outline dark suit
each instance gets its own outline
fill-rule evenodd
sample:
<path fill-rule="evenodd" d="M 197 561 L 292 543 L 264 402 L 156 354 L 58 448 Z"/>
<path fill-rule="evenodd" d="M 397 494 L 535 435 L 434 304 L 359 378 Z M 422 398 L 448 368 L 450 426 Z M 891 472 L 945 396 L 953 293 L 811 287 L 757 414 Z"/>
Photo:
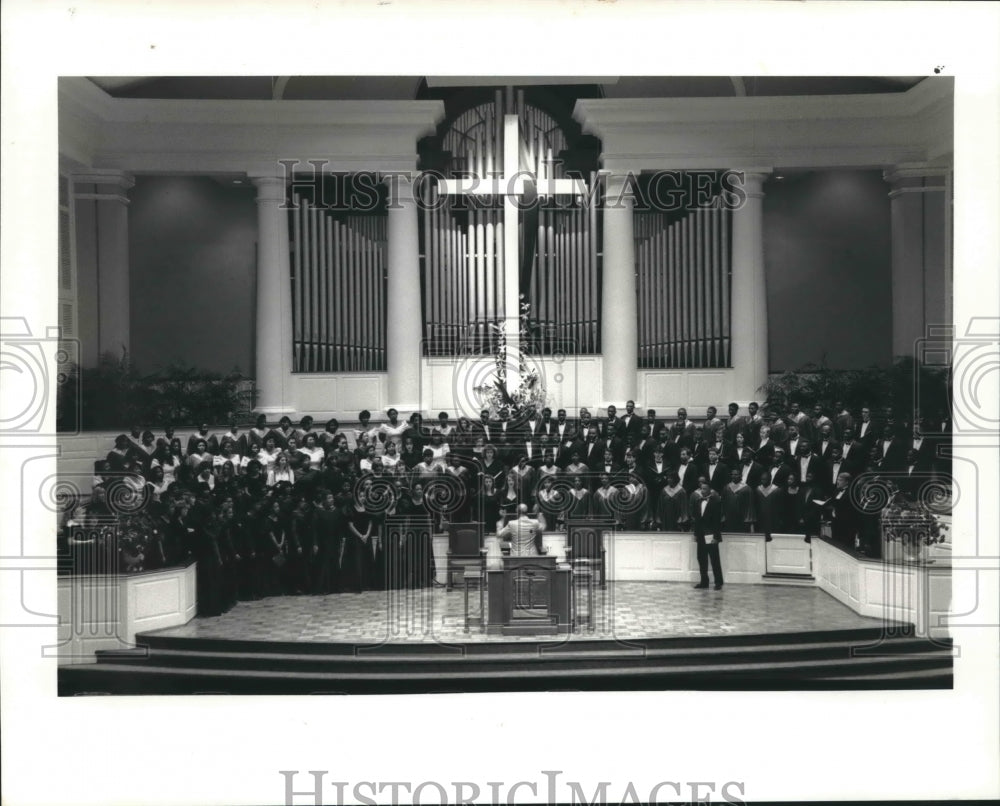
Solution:
<path fill-rule="evenodd" d="M 730 481 L 730 470 L 728 466 L 720 461 L 713 467 L 707 463 L 702 467 L 701 474 L 708 477 L 709 483 L 712 489 L 721 494 L 721 492 Z"/>
<path fill-rule="evenodd" d="M 630 417 L 627 413 L 624 417 L 618 418 L 619 424 L 618 431 L 620 436 L 626 441 L 630 435 L 636 443 L 641 438 L 642 426 L 646 422 L 637 415 L 633 413 Z"/>
<path fill-rule="evenodd" d="M 751 489 L 756 489 L 759 485 L 765 468 L 759 463 L 755 461 L 748 466 L 744 465 L 739 467 L 741 477 Z M 749 467 L 749 471 L 744 474 L 745 467 Z"/>
<path fill-rule="evenodd" d="M 867 425 L 864 421 L 858 421 L 855 430 L 855 436 L 857 441 L 865 445 L 870 449 L 871 446 L 879 436 L 881 430 L 874 421 L 868 421 Z"/>
<path fill-rule="evenodd" d="M 736 439 L 736 434 L 743 434 L 746 439 L 748 435 L 747 430 L 748 423 L 747 418 L 743 415 L 737 415 L 728 420 L 723 431 L 723 441 L 729 444 L 734 444 Z"/>
<path fill-rule="evenodd" d="M 684 466 L 679 463 L 676 466 L 677 472 L 681 479 L 682 486 L 688 494 L 692 493 L 698 487 L 698 479 L 700 472 L 694 461 L 690 461 L 685 472 Z"/>
<path fill-rule="evenodd" d="M 843 458 L 844 467 L 841 472 L 848 472 L 854 474 L 860 471 L 864 466 L 866 462 L 868 451 L 861 443 L 854 441 L 849 445 L 845 443 L 841 447 L 845 454 Z"/>
<path fill-rule="evenodd" d="M 598 439 L 593 442 L 578 446 L 575 448 L 580 453 L 581 461 L 588 465 L 592 469 L 596 469 L 599 465 L 603 464 L 605 445 L 602 440 Z"/>
<path fill-rule="evenodd" d="M 701 494 L 693 494 L 690 500 L 690 511 L 694 537 L 696 543 L 701 585 L 708 586 L 708 567 L 710 562 L 716 587 L 723 585 L 723 579 L 719 549 L 721 541 L 722 501 L 718 493 L 713 491 L 708 497 L 703 511 Z M 706 538 L 714 538 L 710 543 Z"/>
<path fill-rule="evenodd" d="M 825 463 L 829 463 L 832 453 L 832 448 L 839 445 L 838 441 L 831 439 L 824 448 L 822 441 L 817 442 L 815 446 L 814 445 L 816 452 Z"/>
<path fill-rule="evenodd" d="M 801 461 L 802 457 L 796 456 L 788 460 L 793 472 L 797 475 L 801 484 L 805 484 L 807 480 L 806 475 L 811 473 L 815 482 L 825 478 L 825 466 L 821 459 L 814 454 L 810 454 L 808 460 L 805 471 L 803 471 Z"/>
<path fill-rule="evenodd" d="M 834 419 L 834 429 L 838 439 L 843 439 L 844 432 L 849 429 L 853 430 L 857 435 L 857 430 L 855 426 L 855 421 L 852 415 L 846 411 L 837 415 Z"/>
<path fill-rule="evenodd" d="M 770 436 L 764 446 L 759 444 L 754 448 L 755 454 L 755 460 L 765 466 L 770 465 L 773 459 L 775 445 Z"/>
<path fill-rule="evenodd" d="M 910 440 L 902 436 L 894 435 L 888 442 L 881 436 L 876 443 L 881 461 L 881 469 L 885 472 L 897 472 L 905 467 L 907 454 L 910 448 Z"/>

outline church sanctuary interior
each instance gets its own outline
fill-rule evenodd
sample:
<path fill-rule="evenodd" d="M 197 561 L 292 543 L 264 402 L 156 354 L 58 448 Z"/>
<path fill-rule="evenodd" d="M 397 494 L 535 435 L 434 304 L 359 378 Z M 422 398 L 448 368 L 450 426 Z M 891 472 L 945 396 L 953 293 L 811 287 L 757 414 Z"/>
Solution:
<path fill-rule="evenodd" d="M 318 76 L 72 77 L 59 79 L 59 459 L 51 506 L 59 528 L 59 694 L 360 693 L 556 690 L 952 688 L 951 539 L 952 478 L 970 471 L 951 451 L 953 79 L 945 77 L 523 77 Z"/>

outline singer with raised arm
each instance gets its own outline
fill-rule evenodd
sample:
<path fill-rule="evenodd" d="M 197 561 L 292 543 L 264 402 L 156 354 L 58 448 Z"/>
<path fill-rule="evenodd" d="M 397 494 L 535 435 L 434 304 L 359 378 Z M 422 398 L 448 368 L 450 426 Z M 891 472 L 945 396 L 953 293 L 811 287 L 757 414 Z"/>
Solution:
<path fill-rule="evenodd" d="M 538 520 L 529 517 L 527 504 L 520 504 L 517 509 L 518 517 L 510 522 L 499 532 L 498 536 L 502 553 L 517 556 L 543 555 L 547 553 L 542 543 L 540 524 Z"/>

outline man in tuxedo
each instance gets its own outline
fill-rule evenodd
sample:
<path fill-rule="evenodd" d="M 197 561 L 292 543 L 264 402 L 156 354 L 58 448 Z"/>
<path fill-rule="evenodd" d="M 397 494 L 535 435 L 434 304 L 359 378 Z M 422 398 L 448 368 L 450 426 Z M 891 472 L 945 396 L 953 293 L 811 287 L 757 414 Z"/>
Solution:
<path fill-rule="evenodd" d="M 911 500 L 918 500 L 920 488 L 933 478 L 933 463 L 921 456 L 917 450 L 910 449 L 907 453 L 903 469 L 900 471 L 902 475 L 899 486 L 906 496 Z"/>
<path fill-rule="evenodd" d="M 881 463 L 879 468 L 884 472 L 892 473 L 898 472 L 904 468 L 908 450 L 910 449 L 905 426 L 896 426 L 894 420 L 890 419 L 886 421 L 881 436 L 877 443 Z"/>
<path fill-rule="evenodd" d="M 831 455 L 832 448 L 839 445 L 833 433 L 833 428 L 832 423 L 826 423 L 821 426 L 819 440 L 817 447 L 817 453 L 824 462 L 828 463 Z"/>
<path fill-rule="evenodd" d="M 723 430 L 723 441 L 731 445 L 735 443 L 737 434 L 743 434 L 744 438 L 747 439 L 747 420 L 744 416 L 739 414 L 739 405 L 734 402 L 728 406 L 729 416 Z"/>
<path fill-rule="evenodd" d="M 866 448 L 865 453 L 868 453 L 878 436 L 878 430 L 872 418 L 870 407 L 864 406 L 861 411 L 861 419 L 857 426 L 856 435 L 858 442 Z"/>
<path fill-rule="evenodd" d="M 821 404 L 818 403 L 813 406 L 813 415 L 811 421 L 811 427 L 813 439 L 818 441 L 821 432 L 824 426 L 829 425 L 831 432 L 833 428 L 833 421 L 825 415 Z"/>
<path fill-rule="evenodd" d="M 803 441 L 798 426 L 794 424 L 788 426 L 788 440 L 786 446 L 785 445 L 787 453 L 791 456 L 797 456 L 799 452 L 799 448 L 802 441 Z"/>
<path fill-rule="evenodd" d="M 540 433 L 547 436 L 555 432 L 555 425 L 552 419 L 552 410 L 548 407 L 544 407 L 541 413 Z"/>
<path fill-rule="evenodd" d="M 519 446 L 520 436 L 517 426 L 510 421 L 508 408 L 504 407 L 499 410 L 497 420 L 493 423 L 494 427 L 493 441 L 498 447 L 498 454 L 508 467 L 516 463 L 519 453 Z"/>
<path fill-rule="evenodd" d="M 691 497 L 690 510 L 694 539 L 696 543 L 700 577 L 699 583 L 695 585 L 695 589 L 707 589 L 709 585 L 708 567 L 711 562 L 715 590 L 720 590 L 723 585 L 723 579 L 719 549 L 722 538 L 721 532 L 722 514 L 722 502 L 720 494 L 712 489 L 707 478 L 702 477 L 699 481 L 699 489 Z"/>
<path fill-rule="evenodd" d="M 655 450 L 659 446 L 655 444 L 648 424 L 642 423 L 641 430 L 638 439 L 634 440 L 630 448 L 637 456 L 640 465 L 647 464 L 651 459 Z"/>
<path fill-rule="evenodd" d="M 805 483 L 806 479 L 811 475 L 813 479 L 825 478 L 822 460 L 812 452 L 811 443 L 806 439 L 800 439 L 798 446 L 798 452 L 793 461 L 793 469 L 796 473 L 801 483 Z"/>
<path fill-rule="evenodd" d="M 740 472 L 741 481 L 753 490 L 758 486 L 765 471 L 765 466 L 755 460 L 753 454 L 748 452 L 744 457 L 739 468 Z"/>
<path fill-rule="evenodd" d="M 866 452 L 864 446 L 857 442 L 854 437 L 854 432 L 852 428 L 845 428 L 842 437 L 841 450 L 842 462 L 844 466 L 843 471 L 854 475 L 864 467 Z"/>
<path fill-rule="evenodd" d="M 800 410 L 800 406 L 797 400 L 792 400 L 789 404 L 790 411 L 786 418 L 786 421 L 790 432 L 792 424 L 796 426 L 799 434 L 803 436 L 809 436 L 811 422 L 807 414 Z"/>
<path fill-rule="evenodd" d="M 706 477 L 712 489 L 721 494 L 722 491 L 730 480 L 730 471 L 728 467 L 719 460 L 719 452 L 713 447 L 708 449 L 708 460 L 702 469 L 702 476 Z"/>
<path fill-rule="evenodd" d="M 646 414 L 646 418 L 644 423 L 650 430 L 651 435 L 655 440 L 657 432 L 657 428 L 659 425 L 656 415 L 656 411 L 653 409 L 647 409 Z"/>
<path fill-rule="evenodd" d="M 652 458 L 642 464 L 642 477 L 651 494 L 656 495 L 666 486 L 667 480 L 673 470 L 667 462 L 661 446 L 656 446 L 653 451 Z M 656 509 L 651 507 L 652 511 Z"/>
<path fill-rule="evenodd" d="M 678 419 L 670 425 L 667 434 L 667 440 L 665 454 L 669 463 L 675 466 L 679 463 L 681 450 L 685 448 L 693 451 L 694 446 L 695 424 L 687 419 L 686 410 L 682 408 L 678 410 Z"/>
<path fill-rule="evenodd" d="M 786 456 L 785 448 L 779 446 L 775 446 L 772 459 L 771 464 L 768 470 L 774 485 L 782 488 L 783 490 L 787 488 L 788 479 L 791 474 L 797 474 L 797 472 L 792 466 Z"/>
<path fill-rule="evenodd" d="M 827 468 L 826 474 L 823 479 L 823 488 L 828 491 L 834 489 L 840 475 L 847 473 L 849 465 L 843 459 L 841 446 L 835 443 L 830 450 L 829 460 L 826 462 Z"/>
<path fill-rule="evenodd" d="M 577 445 L 574 449 L 580 454 L 582 461 L 588 465 L 591 469 L 596 470 L 603 460 L 605 446 L 603 441 L 599 439 L 596 429 L 590 428 L 587 433 L 586 442 L 581 445 Z"/>
<path fill-rule="evenodd" d="M 635 443 L 639 441 L 640 436 L 643 423 L 635 412 L 635 404 L 633 400 L 628 400 L 626 403 L 625 415 L 620 420 L 618 429 L 623 439 L 627 442 L 630 436 Z"/>
<path fill-rule="evenodd" d="M 765 415 L 765 424 L 770 428 L 770 439 L 775 447 L 781 446 L 787 453 L 788 447 L 788 438 L 789 434 L 787 426 L 784 421 L 778 418 L 774 413 L 769 411 Z"/>
<path fill-rule="evenodd" d="M 623 474 L 624 470 L 624 465 L 615 458 L 613 453 L 609 448 L 605 448 L 603 455 L 600 461 L 594 469 L 597 473 L 608 476 L 613 480 Z"/>
<path fill-rule="evenodd" d="M 848 548 L 855 548 L 858 532 L 858 512 L 851 499 L 849 491 L 851 476 L 847 473 L 840 473 L 835 483 L 831 499 L 826 503 L 831 511 L 831 533 L 832 539 Z"/>
<path fill-rule="evenodd" d="M 698 479 L 698 472 L 695 464 L 692 459 L 690 449 L 684 447 L 680 451 L 677 467 L 677 473 L 680 480 L 680 484 L 689 495 L 697 489 Z"/>
<path fill-rule="evenodd" d="M 766 467 L 770 465 L 774 454 L 775 446 L 771 438 L 771 430 L 769 425 L 765 424 L 760 427 L 756 446 L 754 446 L 755 456 L 756 461 Z"/>
<path fill-rule="evenodd" d="M 714 444 L 721 441 L 724 425 L 721 419 L 717 418 L 717 409 L 713 406 L 708 406 L 706 412 L 706 420 L 702 428 L 703 439 L 708 444 Z"/>
<path fill-rule="evenodd" d="M 620 463 L 624 461 L 624 455 L 627 448 L 627 442 L 623 435 L 622 421 L 616 420 L 615 422 L 606 424 L 606 429 L 604 433 L 605 448 L 609 449 L 613 452 L 616 462 Z"/>
<path fill-rule="evenodd" d="M 560 452 L 563 457 L 569 457 L 572 448 L 576 440 L 576 430 L 573 424 L 567 420 L 565 409 L 561 408 L 557 412 L 557 418 L 553 426 L 553 431 L 558 441 L 560 448 Z"/>
<path fill-rule="evenodd" d="M 916 420 L 913 427 L 910 448 L 917 453 L 920 463 L 926 467 L 931 467 L 937 464 L 937 447 L 940 440 L 930 420 Z"/>
<path fill-rule="evenodd" d="M 619 422 L 617 413 L 617 409 L 615 405 L 609 405 L 607 408 L 606 417 L 599 425 L 600 435 L 606 442 L 609 438 L 609 432 L 616 430 Z"/>
<path fill-rule="evenodd" d="M 525 440 L 529 439 L 533 441 L 537 440 L 541 432 L 542 421 L 534 407 L 530 407 L 527 412 L 527 418 L 522 427 L 521 439 Z"/>
<path fill-rule="evenodd" d="M 593 421 L 589 410 L 585 408 L 581 408 L 575 430 L 575 438 L 577 442 L 583 444 L 587 442 L 590 433 L 593 432 L 599 436 L 599 429 L 597 424 Z"/>
<path fill-rule="evenodd" d="M 479 420 L 472 424 L 472 428 L 475 438 L 482 438 L 485 443 L 494 443 L 496 442 L 493 424 L 490 418 L 488 409 L 481 410 Z"/>
<path fill-rule="evenodd" d="M 836 412 L 834 419 L 834 430 L 836 435 L 839 440 L 843 441 L 845 432 L 849 429 L 855 430 L 855 422 L 854 418 L 841 401 L 836 401 L 834 408 Z"/>
<path fill-rule="evenodd" d="M 760 439 L 760 430 L 765 424 L 764 419 L 759 410 L 759 405 L 755 400 L 748 405 L 748 415 L 746 423 L 746 434 L 747 444 L 755 450 L 758 448 Z"/>

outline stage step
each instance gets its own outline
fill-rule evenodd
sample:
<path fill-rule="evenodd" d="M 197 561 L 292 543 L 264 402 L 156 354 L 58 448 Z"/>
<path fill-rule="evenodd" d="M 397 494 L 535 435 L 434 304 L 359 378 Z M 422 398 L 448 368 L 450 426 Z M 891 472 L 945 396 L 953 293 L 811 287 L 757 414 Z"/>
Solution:
<path fill-rule="evenodd" d="M 802 634 L 799 641 L 779 640 L 772 635 L 680 641 L 662 640 L 629 645 L 606 641 L 569 642 L 556 650 L 543 644 L 473 644 L 445 647 L 425 644 L 404 648 L 397 643 L 370 651 L 351 645 L 211 641 L 147 635 L 139 637 L 150 641 L 147 649 L 101 652 L 97 664 L 59 669 L 60 694 L 108 692 L 127 694 L 223 692 L 234 693 L 402 693 L 458 691 L 728 689 L 951 687 L 952 657 L 951 646 L 909 637 L 886 638 L 873 629 L 827 633 Z"/>
<path fill-rule="evenodd" d="M 815 586 L 815 578 L 811 575 L 772 573 L 766 573 L 761 576 L 762 583 L 772 585 Z"/>

